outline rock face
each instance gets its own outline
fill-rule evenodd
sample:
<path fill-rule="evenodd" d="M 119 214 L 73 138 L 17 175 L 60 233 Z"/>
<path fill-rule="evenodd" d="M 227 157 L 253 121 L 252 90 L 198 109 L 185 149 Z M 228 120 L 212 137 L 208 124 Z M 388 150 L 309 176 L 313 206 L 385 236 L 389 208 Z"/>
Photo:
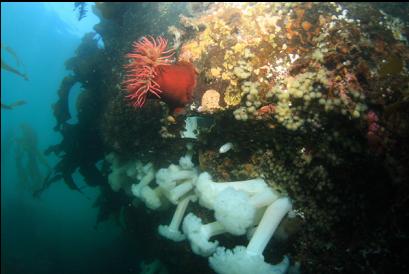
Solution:
<path fill-rule="evenodd" d="M 187 248 L 154 237 L 159 218 L 140 209 L 130 209 L 128 197 L 109 199 L 113 193 L 107 188 L 106 172 L 100 172 L 94 165 L 113 150 L 126 160 L 135 159 L 152 163 L 157 168 L 166 167 L 185 153 L 185 143 L 192 140 L 179 137 L 187 116 L 198 116 L 198 138 L 194 140 L 197 154 L 192 160 L 204 171 L 208 171 L 217 181 L 240 180 L 262 176 L 270 185 L 291 197 L 298 217 L 294 223 L 284 226 L 288 240 L 267 248 L 263 254 L 267 261 L 278 261 L 284 253 L 300 263 L 302 270 L 308 273 L 355 272 L 359 269 L 380 272 L 401 272 L 409 267 L 404 257 L 408 228 L 405 221 L 409 193 L 408 182 L 409 128 L 409 77 L 408 20 L 401 12 L 408 7 L 403 4 L 399 11 L 391 8 L 380 10 L 379 5 L 364 3 L 339 4 L 333 3 L 179 4 L 155 3 L 97 3 L 96 12 L 102 20 L 94 29 L 102 38 L 104 49 L 97 47 L 97 39 L 91 34 L 85 37 L 75 56 L 65 63 L 74 75 L 62 82 L 60 99 L 54 110 L 64 141 L 50 150 L 66 152 L 55 169 L 67 178 L 78 166 L 91 185 L 98 183 L 105 190 L 100 193 L 112 203 L 98 203 L 101 219 L 124 208 L 128 227 L 137 222 L 150 241 L 146 246 L 149 252 L 179 273 L 192 273 L 199 267 L 211 273 L 205 262 L 187 252 Z M 121 86 L 125 73 L 126 54 L 132 48 L 132 42 L 146 35 L 164 35 L 176 48 L 176 61 L 192 63 L 198 72 L 191 103 L 187 99 L 183 115 L 173 116 L 168 105 L 157 100 L 147 100 L 143 108 L 135 108 L 126 100 Z M 69 114 L 65 108 L 70 86 L 75 80 L 82 84 L 83 91 L 78 100 L 79 120 L 77 125 L 66 125 Z M 228 141 L 234 143 L 234 149 L 221 155 L 217 150 Z M 219 242 L 236 244 L 234 239 L 226 237 Z M 200 217 L 207 221 L 211 213 L 201 211 Z M 174 83 L 179 78 L 176 72 L 167 83 Z"/>

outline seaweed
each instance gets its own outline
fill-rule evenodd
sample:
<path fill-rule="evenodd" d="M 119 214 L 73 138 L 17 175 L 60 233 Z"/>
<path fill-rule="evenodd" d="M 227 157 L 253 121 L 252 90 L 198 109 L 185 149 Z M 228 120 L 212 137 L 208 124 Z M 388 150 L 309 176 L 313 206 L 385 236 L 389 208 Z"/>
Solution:
<path fill-rule="evenodd" d="M 21 72 L 17 69 L 3 61 L 3 58 L 1 58 L 1 69 L 11 72 L 21 77 L 27 81 L 29 80 L 29 79 L 26 73 Z M 21 65 L 23 65 L 15 52 L 12 48 L 1 43 L 1 47 L 2 51 L 3 49 L 7 52 L 14 58 L 16 62 L 18 67 Z"/>
<path fill-rule="evenodd" d="M 80 21 L 84 18 L 86 17 L 88 11 L 87 8 L 87 3 L 85 2 L 74 2 L 74 12 L 77 8 L 78 10 L 78 21 Z"/>
<path fill-rule="evenodd" d="M 70 75 L 72 76 L 66 76 L 61 83 L 60 87 L 58 91 L 58 95 L 59 99 L 58 100 L 53 106 L 53 112 L 55 117 L 57 121 L 57 125 L 54 128 L 55 131 L 60 130 L 60 127 L 67 121 L 71 118 L 71 115 L 69 111 L 69 95 L 71 88 L 76 84 L 77 80 L 74 76 Z"/>
<path fill-rule="evenodd" d="M 54 153 L 61 158 L 57 164 L 53 167 L 53 173 L 43 184 L 43 189 L 36 194 L 39 195 L 53 183 L 63 180 L 70 189 L 80 192 L 82 191 L 78 184 L 73 180 L 72 175 L 77 169 L 84 178 L 86 184 L 90 186 L 96 186 L 106 183 L 106 177 L 100 172 L 96 166 L 97 162 L 103 159 L 104 151 L 99 129 L 96 122 L 101 114 L 101 109 L 104 105 L 103 101 L 104 97 L 100 95 L 100 90 L 103 90 L 104 84 L 102 80 L 104 72 L 99 64 L 101 55 L 101 51 L 98 47 L 94 32 L 84 36 L 82 43 L 77 50 L 75 56 L 66 62 L 66 67 L 74 73 L 65 77 L 62 82 L 58 91 L 58 100 L 53 106 L 53 112 L 58 124 L 53 128 L 62 134 L 63 140 L 58 144 L 52 145 L 46 150 L 46 154 Z M 77 100 L 78 120 L 76 124 L 67 123 L 71 116 L 68 105 L 70 92 L 72 88 L 76 83 L 80 83 L 84 87 L 89 88 L 81 92 Z"/>
<path fill-rule="evenodd" d="M 51 167 L 43 154 L 38 147 L 38 138 L 34 129 L 27 124 L 24 123 L 20 125 L 21 131 L 21 135 L 14 139 L 15 155 L 16 166 L 18 177 L 18 182 L 19 186 L 22 190 L 26 190 L 34 194 L 41 188 L 42 181 L 51 171 Z"/>
<path fill-rule="evenodd" d="M 129 199 L 126 196 L 123 192 L 116 192 L 112 191 L 112 190 L 108 184 L 100 186 L 100 193 L 93 205 L 94 208 L 99 208 L 96 221 L 94 228 L 97 230 L 100 223 L 106 221 L 113 216 L 116 221 L 116 223 L 120 225 L 124 230 L 126 227 L 121 221 L 121 214 Z"/>
<path fill-rule="evenodd" d="M 24 105 L 27 103 L 25 100 L 19 100 L 13 103 L 9 104 L 7 104 L 1 103 L 1 108 L 4 109 L 11 110 L 15 108 L 16 107 Z"/>

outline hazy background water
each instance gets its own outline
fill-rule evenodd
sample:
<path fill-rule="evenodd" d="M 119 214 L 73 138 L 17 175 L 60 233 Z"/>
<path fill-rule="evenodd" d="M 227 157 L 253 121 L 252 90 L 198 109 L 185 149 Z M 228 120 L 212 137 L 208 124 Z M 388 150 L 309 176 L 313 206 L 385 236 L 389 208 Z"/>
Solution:
<path fill-rule="evenodd" d="M 92 26 L 100 20 L 89 11 L 87 17 L 78 23 L 73 3 L 1 3 L 1 42 L 14 50 L 25 66 L 29 81 L 7 71 L 1 70 L 1 102 L 10 103 L 23 99 L 28 103 L 12 110 L 1 110 L 1 252 L 2 272 L 17 273 L 113 273 L 114 269 L 127 268 L 129 272 L 133 272 L 132 265 L 138 266 L 135 257 L 129 256 L 129 263 L 124 263 L 130 252 L 117 226 L 112 223 L 101 224 L 98 230 L 93 229 L 96 219 L 96 209 L 91 207 L 99 191 L 91 188 L 83 188 L 85 196 L 70 190 L 61 182 L 56 183 L 43 193 L 40 199 L 34 199 L 29 192 L 17 187 L 17 175 L 13 140 L 21 133 L 20 123 L 28 123 L 38 134 L 40 151 L 44 151 L 49 145 L 58 143 L 61 139 L 60 134 L 52 130 L 56 122 L 53 115 L 51 106 L 57 99 L 57 93 L 61 80 L 69 73 L 64 66 L 64 62 L 73 55 L 84 33 L 92 31 Z M 75 98 L 81 87 L 76 86 L 70 96 L 70 108 L 75 120 Z M 2 58 L 11 65 L 15 64 L 14 59 L 2 50 Z M 48 158 L 50 164 L 55 165 L 57 158 L 53 156 Z M 81 176 L 75 175 L 75 180 L 80 183 Z M 92 4 L 88 3 L 89 10 Z"/>

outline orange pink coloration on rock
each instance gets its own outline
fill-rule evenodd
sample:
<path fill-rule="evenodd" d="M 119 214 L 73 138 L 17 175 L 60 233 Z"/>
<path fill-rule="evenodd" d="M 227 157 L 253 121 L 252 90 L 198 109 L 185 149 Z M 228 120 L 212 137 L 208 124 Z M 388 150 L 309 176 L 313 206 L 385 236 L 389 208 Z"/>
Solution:
<path fill-rule="evenodd" d="M 143 37 L 140 41 L 133 43 L 133 51 L 125 56 L 131 59 L 131 62 L 125 66 L 128 71 L 124 84 L 129 93 L 128 98 L 132 100 L 132 104 L 136 107 L 142 107 L 145 103 L 147 97 L 151 94 L 163 100 L 173 109 L 183 107 L 192 100 L 192 92 L 196 85 L 196 71 L 194 67 L 191 63 L 181 62 L 173 64 L 171 58 L 175 54 L 173 49 L 167 50 L 167 40 L 159 36 L 156 40 L 152 37 Z"/>

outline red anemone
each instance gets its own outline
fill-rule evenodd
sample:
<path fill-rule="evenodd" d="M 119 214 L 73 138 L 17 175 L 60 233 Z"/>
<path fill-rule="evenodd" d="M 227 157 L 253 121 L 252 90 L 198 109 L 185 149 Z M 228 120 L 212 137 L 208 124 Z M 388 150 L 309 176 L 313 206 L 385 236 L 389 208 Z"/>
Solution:
<path fill-rule="evenodd" d="M 183 107 L 191 101 L 193 90 L 196 84 L 196 71 L 192 64 L 184 62 L 173 64 L 171 58 L 174 54 L 174 49 L 167 50 L 167 40 L 159 36 L 156 40 L 152 37 L 144 37 L 138 42 L 134 42 L 133 52 L 126 55 L 132 61 L 124 67 L 129 70 L 124 83 L 129 93 L 127 97 L 131 99 L 134 107 L 142 107 L 144 104 L 148 95 L 152 94 L 166 102 L 173 108 L 178 108 Z"/>

